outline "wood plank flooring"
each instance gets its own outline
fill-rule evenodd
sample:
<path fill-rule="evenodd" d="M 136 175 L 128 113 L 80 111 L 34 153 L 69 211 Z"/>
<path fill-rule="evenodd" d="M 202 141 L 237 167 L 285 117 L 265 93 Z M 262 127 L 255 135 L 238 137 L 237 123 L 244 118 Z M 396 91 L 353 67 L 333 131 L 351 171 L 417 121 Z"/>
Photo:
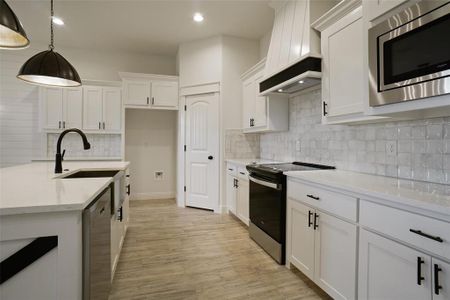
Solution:
<path fill-rule="evenodd" d="M 330 299 L 298 271 L 288 269 L 275 263 L 261 248 L 249 238 L 247 230 L 239 221 L 228 215 L 221 215 L 193 208 L 178 208 L 173 200 L 150 200 L 146 201 L 132 201 L 130 209 L 130 224 L 113 283 L 110 300 L 125 299 L 135 300 L 140 299 L 308 299 Z"/>

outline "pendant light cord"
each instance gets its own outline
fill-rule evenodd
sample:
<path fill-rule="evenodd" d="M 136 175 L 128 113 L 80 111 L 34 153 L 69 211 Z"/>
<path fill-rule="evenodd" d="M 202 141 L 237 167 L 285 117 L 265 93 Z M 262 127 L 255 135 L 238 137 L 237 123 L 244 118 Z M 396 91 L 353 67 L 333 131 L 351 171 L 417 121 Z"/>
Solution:
<path fill-rule="evenodd" d="M 51 0 L 51 12 L 50 25 L 51 39 L 49 47 L 51 51 L 52 50 L 54 49 L 54 34 L 53 21 L 54 11 L 53 4 L 53 0 Z"/>

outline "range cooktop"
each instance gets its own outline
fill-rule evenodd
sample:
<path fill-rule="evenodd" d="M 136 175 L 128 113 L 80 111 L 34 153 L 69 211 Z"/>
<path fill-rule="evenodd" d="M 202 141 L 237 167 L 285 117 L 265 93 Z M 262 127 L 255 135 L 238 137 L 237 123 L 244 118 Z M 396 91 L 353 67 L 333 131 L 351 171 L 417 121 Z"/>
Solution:
<path fill-rule="evenodd" d="M 281 163 L 265 164 L 261 164 L 247 165 L 247 169 L 251 172 L 262 174 L 281 174 L 288 171 L 305 171 L 325 169 L 335 169 L 335 167 L 326 165 L 315 164 L 300 162 L 292 162 L 290 163 Z"/>

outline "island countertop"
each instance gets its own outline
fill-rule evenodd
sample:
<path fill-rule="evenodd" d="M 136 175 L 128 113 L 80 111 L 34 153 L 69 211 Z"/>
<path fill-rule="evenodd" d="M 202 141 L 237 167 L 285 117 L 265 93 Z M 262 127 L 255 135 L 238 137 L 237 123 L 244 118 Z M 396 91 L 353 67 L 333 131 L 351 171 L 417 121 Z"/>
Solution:
<path fill-rule="evenodd" d="M 61 177 L 74 173 L 81 170 L 124 170 L 129 166 L 129 162 L 116 161 L 80 162 L 71 162 L 63 161 L 63 169 L 69 169 L 61 174 L 54 174 L 54 162 L 39 162 L 0 169 L 0 215 L 9 215 L 31 213 L 56 212 L 78 210 L 82 210 L 103 190 L 112 182 L 113 178 L 80 178 L 62 179 Z"/>

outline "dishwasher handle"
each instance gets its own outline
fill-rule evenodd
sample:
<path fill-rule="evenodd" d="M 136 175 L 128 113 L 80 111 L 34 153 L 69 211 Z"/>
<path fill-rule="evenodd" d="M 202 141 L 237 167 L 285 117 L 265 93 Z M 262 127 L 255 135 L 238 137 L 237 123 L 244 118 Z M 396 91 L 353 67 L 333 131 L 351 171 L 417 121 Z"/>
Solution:
<path fill-rule="evenodd" d="M 255 183 L 272 189 L 281 190 L 281 185 L 279 184 L 274 183 L 266 181 L 259 179 L 256 178 L 250 175 L 249 178 L 249 180 Z"/>

